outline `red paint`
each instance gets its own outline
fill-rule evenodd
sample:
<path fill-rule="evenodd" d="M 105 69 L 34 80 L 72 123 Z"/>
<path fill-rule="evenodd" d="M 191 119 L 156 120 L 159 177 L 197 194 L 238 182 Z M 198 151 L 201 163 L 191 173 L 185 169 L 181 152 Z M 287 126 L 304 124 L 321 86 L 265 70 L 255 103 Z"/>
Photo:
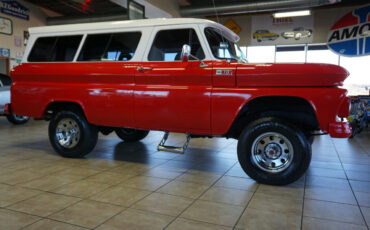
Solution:
<path fill-rule="evenodd" d="M 347 106 L 346 90 L 335 87 L 342 84 L 348 73 L 342 68 L 334 65 L 312 64 L 271 64 L 259 65 L 231 63 L 224 61 L 206 61 L 207 67 L 200 67 L 200 61 L 194 61 L 184 62 L 134 62 L 38 63 L 24 63 L 15 68 L 11 73 L 13 79 L 11 104 L 13 113 L 38 118 L 42 118 L 49 103 L 56 101 L 65 101 L 77 103 L 81 105 L 89 122 L 97 125 L 171 131 L 210 135 L 222 135 L 226 133 L 240 110 L 250 101 L 256 98 L 266 96 L 289 96 L 303 98 L 311 105 L 317 117 L 321 130 L 338 136 L 338 129 L 331 128 L 330 124 L 335 123 L 338 115 L 345 116 L 349 111 L 343 108 Z"/>
<path fill-rule="evenodd" d="M 346 122 L 334 122 L 329 124 L 329 132 L 331 137 L 336 138 L 346 138 L 350 137 L 352 133 L 351 126 Z"/>
<path fill-rule="evenodd" d="M 339 29 L 345 27 L 352 26 L 358 23 L 358 18 L 353 15 L 352 12 L 350 12 L 343 17 L 336 23 L 335 24 L 330 30 L 334 30 Z"/>

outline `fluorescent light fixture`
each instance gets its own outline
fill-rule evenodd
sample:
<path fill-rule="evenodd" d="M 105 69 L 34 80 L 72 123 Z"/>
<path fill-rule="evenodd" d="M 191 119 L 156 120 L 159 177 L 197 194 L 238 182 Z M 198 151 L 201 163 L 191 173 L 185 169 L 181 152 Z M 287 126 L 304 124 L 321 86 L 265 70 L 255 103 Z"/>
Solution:
<path fill-rule="evenodd" d="M 307 16 L 311 15 L 311 11 L 309 10 L 301 10 L 303 11 L 298 11 L 282 12 L 274 13 L 273 16 L 275 18 L 293 17 L 302 16 Z"/>

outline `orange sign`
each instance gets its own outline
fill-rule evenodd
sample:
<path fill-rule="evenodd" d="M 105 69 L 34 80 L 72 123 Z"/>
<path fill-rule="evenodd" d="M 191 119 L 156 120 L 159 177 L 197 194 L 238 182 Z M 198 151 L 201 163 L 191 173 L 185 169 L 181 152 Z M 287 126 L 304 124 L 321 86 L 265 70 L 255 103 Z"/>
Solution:
<path fill-rule="evenodd" d="M 226 27 L 233 31 L 233 32 L 237 34 L 241 31 L 241 27 L 237 24 L 236 24 L 234 20 L 230 19 L 223 25 Z"/>

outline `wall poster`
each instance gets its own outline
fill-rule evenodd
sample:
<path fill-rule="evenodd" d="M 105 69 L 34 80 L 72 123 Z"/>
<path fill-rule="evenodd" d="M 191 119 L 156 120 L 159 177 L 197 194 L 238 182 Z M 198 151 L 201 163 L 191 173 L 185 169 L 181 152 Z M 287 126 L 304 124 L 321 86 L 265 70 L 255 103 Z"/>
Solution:
<path fill-rule="evenodd" d="M 279 18 L 275 18 L 271 15 L 258 15 L 252 17 L 252 45 L 280 45 L 297 44 L 312 43 L 313 37 L 313 16 L 293 17 Z"/>

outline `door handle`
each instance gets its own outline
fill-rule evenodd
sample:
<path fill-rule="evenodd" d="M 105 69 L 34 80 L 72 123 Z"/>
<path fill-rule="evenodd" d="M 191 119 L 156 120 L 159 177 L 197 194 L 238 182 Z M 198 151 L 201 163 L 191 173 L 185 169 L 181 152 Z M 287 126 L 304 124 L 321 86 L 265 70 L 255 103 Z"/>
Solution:
<path fill-rule="evenodd" d="M 141 66 L 136 69 L 141 72 L 147 70 L 152 70 L 152 68 L 150 67 L 143 67 Z"/>

